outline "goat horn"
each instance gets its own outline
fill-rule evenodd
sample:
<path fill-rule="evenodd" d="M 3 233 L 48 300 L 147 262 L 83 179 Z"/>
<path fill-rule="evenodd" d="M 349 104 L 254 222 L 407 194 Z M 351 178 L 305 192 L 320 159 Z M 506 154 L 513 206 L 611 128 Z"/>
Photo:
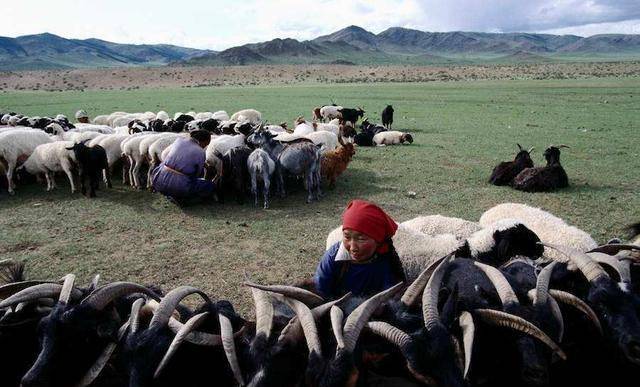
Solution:
<path fill-rule="evenodd" d="M 299 320 L 295 315 L 285 327 L 281 332 L 278 341 L 280 342 L 288 338 L 290 338 L 295 341 L 303 334 L 301 325 Z M 346 295 L 339 299 L 318 306 L 311 310 L 313 316 L 316 320 L 325 315 L 335 305 L 340 304 L 350 298 L 351 293 L 347 293 Z"/>
<path fill-rule="evenodd" d="M 614 255 L 618 253 L 622 250 L 640 250 L 640 246 L 629 244 L 609 244 L 605 245 L 599 246 L 589 251 L 588 253 L 597 252 L 606 253 L 604 254 Z"/>
<path fill-rule="evenodd" d="M 256 336 L 263 334 L 268 341 L 272 329 L 274 314 L 274 309 L 267 293 L 260 289 L 251 287 L 251 290 L 255 305 L 256 311 Z"/>
<path fill-rule="evenodd" d="M 463 338 L 464 356 L 464 368 L 463 377 L 466 378 L 470 366 L 475 335 L 475 325 L 472 316 L 469 312 L 463 311 L 459 318 L 459 325 L 462 331 Z"/>
<path fill-rule="evenodd" d="M 75 279 L 76 278 L 74 274 L 69 273 L 64 277 L 64 281 L 59 297 L 58 302 L 68 304 L 70 299 L 72 290 L 74 289 Z"/>
<path fill-rule="evenodd" d="M 519 304 L 519 301 L 515 293 L 509 283 L 500 270 L 494 267 L 475 261 L 472 263 L 483 272 L 489 279 L 494 286 L 501 300 L 503 307 L 512 304 Z"/>
<path fill-rule="evenodd" d="M 206 302 L 210 302 L 209 297 L 202 291 L 194 287 L 188 286 L 181 286 L 172 290 L 163 297 L 150 323 L 149 327 L 161 327 L 167 325 L 172 314 L 182 300 L 186 297 L 192 294 L 199 294 Z"/>
<path fill-rule="evenodd" d="M 300 322 L 308 347 L 309 353 L 315 352 L 317 355 L 322 356 L 321 344 L 319 338 L 315 320 L 308 306 L 298 300 L 285 297 L 284 300 L 294 311 Z"/>
<path fill-rule="evenodd" d="M 559 302 L 568 305 L 572 306 L 580 311 L 585 314 L 590 321 L 596 326 L 601 335 L 603 335 L 603 330 L 599 319 L 596 314 L 591 307 L 582 300 L 574 295 L 570 293 L 563 291 L 552 289 L 549 292 L 551 296 Z"/>
<path fill-rule="evenodd" d="M 140 315 L 141 309 L 144 303 L 144 298 L 139 298 L 134 301 L 131 307 L 130 317 L 129 319 L 132 333 L 137 333 L 140 327 Z"/>
<path fill-rule="evenodd" d="M 536 147 L 532 147 L 526 152 L 530 154 L 535 148 Z"/>
<path fill-rule="evenodd" d="M 553 261 L 542 270 L 539 274 L 536 281 L 535 298 L 533 299 L 534 305 L 538 305 L 545 306 L 549 295 L 548 291 L 551 278 L 554 270 L 557 264 L 557 261 Z"/>
<path fill-rule="evenodd" d="M 436 324 L 440 322 L 438 307 L 438 297 L 441 283 L 447 268 L 453 257 L 448 257 L 441 262 L 430 277 L 422 296 L 423 317 L 425 326 L 428 330 L 432 329 Z"/>
<path fill-rule="evenodd" d="M 91 289 L 95 289 L 94 290 L 98 287 L 99 283 L 101 277 L 100 274 L 96 274 L 93 278 L 90 284 Z"/>
<path fill-rule="evenodd" d="M 542 342 L 550 348 L 564 360 L 566 360 L 566 355 L 558 345 L 541 330 L 531 323 L 520 317 L 505 312 L 489 309 L 476 309 L 472 311 L 486 323 L 500 327 L 512 329 L 534 337 Z"/>
<path fill-rule="evenodd" d="M 545 246 L 554 249 L 567 256 L 570 260 L 574 262 L 586 278 L 590 283 L 604 277 L 608 277 L 608 274 L 595 262 L 587 255 L 571 248 L 563 246 L 555 245 L 544 242 L 538 242 Z"/>
<path fill-rule="evenodd" d="M 443 259 L 447 259 L 453 255 L 453 253 L 449 254 L 449 255 L 442 257 L 431 263 L 428 267 L 423 270 L 420 274 L 411 284 L 405 291 L 401 298 L 401 302 L 405 307 L 410 307 L 416 304 L 420 298 L 424 290 L 427 283 L 433 272 Z"/>
<path fill-rule="evenodd" d="M 630 268 L 629 266 L 630 262 L 626 261 L 626 264 L 624 263 L 616 257 L 612 256 L 602 253 L 596 252 L 591 253 L 585 253 L 589 257 L 600 264 L 605 264 L 610 266 L 617 272 L 621 282 L 626 283 L 631 283 L 631 278 Z"/>
<path fill-rule="evenodd" d="M 544 298 L 544 303 L 540 302 L 540 299 L 537 295 L 537 289 L 530 289 L 527 293 L 527 295 L 534 305 L 542 308 L 546 307 L 547 303 L 548 302 L 551 313 L 558 324 L 559 329 L 558 336 L 558 341 L 561 342 L 564 334 L 564 319 L 558 304 L 555 299 L 548 294 L 548 288 L 547 293 Z"/>
<path fill-rule="evenodd" d="M 31 287 L 36 285 L 47 284 L 56 284 L 56 282 L 48 281 L 41 281 L 33 280 L 31 281 L 24 281 L 12 283 L 7 284 L 0 286 L 0 299 L 5 299 L 23 290 Z"/>
<path fill-rule="evenodd" d="M 342 327 L 344 316 L 342 309 L 337 306 L 333 306 L 330 311 L 330 317 L 332 330 L 337 343 L 337 348 L 344 348 L 345 344 L 344 343 L 343 327 Z"/>
<path fill-rule="evenodd" d="M 524 150 L 523 149 L 519 143 L 515 144 L 518 146 L 519 150 L 520 151 Z"/>
<path fill-rule="evenodd" d="M 157 299 L 158 297 L 153 291 L 141 285 L 130 282 L 112 282 L 96 290 L 84 299 L 82 303 L 96 310 L 102 310 L 110 303 L 117 298 L 134 293 L 142 293 Z"/>
<path fill-rule="evenodd" d="M 392 287 L 381 292 L 373 296 L 364 302 L 351 312 L 344 325 L 345 347 L 346 351 L 353 352 L 360 334 L 364 326 L 374 312 L 381 304 L 389 299 L 404 283 L 400 282 Z"/>
<path fill-rule="evenodd" d="M 43 298 L 58 298 L 62 290 L 63 286 L 55 283 L 42 283 L 44 284 L 35 285 L 22 290 L 14 294 L 1 302 L 0 303 L 0 309 L 15 305 L 23 302 L 27 302 Z M 82 292 L 75 288 L 73 288 L 70 295 L 70 299 L 77 299 L 82 296 Z"/>
<path fill-rule="evenodd" d="M 386 322 L 379 321 L 367 322 L 367 328 L 377 335 L 380 336 L 396 346 L 402 351 L 406 348 L 406 347 L 411 341 L 411 337 L 407 333 L 400 329 Z"/>
<path fill-rule="evenodd" d="M 316 294 L 304 289 L 296 287 L 283 285 L 261 285 L 245 280 L 244 285 L 262 290 L 281 294 L 286 297 L 300 301 L 310 306 L 316 306 L 324 302 L 324 299 Z"/>
<path fill-rule="evenodd" d="M 119 329 L 117 342 L 110 342 L 101 353 L 89 370 L 83 377 L 74 387 L 85 387 L 90 385 L 99 375 L 115 351 L 117 347 L 119 342 L 121 341 L 130 325 L 127 320 Z"/>
<path fill-rule="evenodd" d="M 241 386 L 245 385 L 237 355 L 234 338 L 232 325 L 230 320 L 222 314 L 218 314 L 223 348 L 226 356 L 235 378 L 239 385 Z"/>
<path fill-rule="evenodd" d="M 204 320 L 208 316 L 209 312 L 205 312 L 196 315 L 190 318 L 180 329 L 176 334 L 171 343 L 167 351 L 159 364 L 156 369 L 154 375 L 154 379 L 157 379 L 162 371 L 167 365 L 188 334 L 193 330 L 197 328 Z"/>
<path fill-rule="evenodd" d="M 558 148 L 570 148 L 570 147 L 564 144 L 561 144 L 556 147 Z"/>

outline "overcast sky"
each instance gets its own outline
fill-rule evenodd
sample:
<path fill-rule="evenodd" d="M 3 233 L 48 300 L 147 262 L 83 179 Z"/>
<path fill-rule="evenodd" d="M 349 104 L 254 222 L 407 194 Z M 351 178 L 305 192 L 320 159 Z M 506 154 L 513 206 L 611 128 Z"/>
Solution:
<path fill-rule="evenodd" d="M 0 36 L 16 37 L 22 35 L 49 32 L 68 38 L 98 38 L 120 43 L 166 43 L 190 47 L 220 50 L 242 44 L 287 37 L 304 40 L 331 33 L 350 25 L 357 25 L 375 33 L 396 26 L 428 31 L 541 32 L 586 36 L 605 33 L 640 34 L 640 0 L 239 0 L 231 1 L 197 0 L 5 0 L 2 7 L 4 16 L 0 26 Z"/>

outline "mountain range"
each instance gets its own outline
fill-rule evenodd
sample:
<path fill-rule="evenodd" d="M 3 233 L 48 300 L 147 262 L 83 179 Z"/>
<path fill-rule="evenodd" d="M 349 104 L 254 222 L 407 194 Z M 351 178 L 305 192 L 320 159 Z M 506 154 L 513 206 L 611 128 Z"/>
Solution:
<path fill-rule="evenodd" d="M 351 26 L 328 35 L 305 41 L 285 38 L 233 47 L 220 52 L 167 45 L 140 45 L 118 44 L 96 39 L 66 39 L 49 33 L 11 38 L 0 37 L 0 70 L 111 67 L 132 66 L 189 65 L 303 64 L 449 64 L 608 60 L 640 60 L 640 35 L 597 35 L 589 37 L 527 33 L 429 32 L 397 27 L 390 28 L 376 35 L 358 26 Z"/>

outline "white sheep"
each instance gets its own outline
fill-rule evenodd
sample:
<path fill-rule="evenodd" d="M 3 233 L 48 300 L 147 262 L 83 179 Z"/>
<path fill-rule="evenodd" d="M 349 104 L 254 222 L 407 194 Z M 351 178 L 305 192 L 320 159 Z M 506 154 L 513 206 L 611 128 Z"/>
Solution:
<path fill-rule="evenodd" d="M 125 126 L 123 125 L 114 125 L 114 121 L 118 118 L 128 115 L 130 113 L 125 112 L 117 111 L 119 112 L 114 112 L 108 115 L 107 121 L 107 125 L 111 127 L 121 126 Z"/>
<path fill-rule="evenodd" d="M 76 161 L 74 150 L 66 149 L 73 147 L 74 143 L 70 141 L 57 141 L 38 145 L 33 152 L 19 169 L 23 169 L 32 175 L 45 174 L 47 185 L 46 191 L 50 191 L 56 187 L 54 173 L 64 171 L 68 178 L 71 188 L 71 194 L 76 192 L 72 169 Z"/>
<path fill-rule="evenodd" d="M 127 134 L 114 134 L 110 135 L 106 135 L 103 137 L 98 137 L 88 142 L 88 146 L 92 147 L 96 145 L 99 145 L 104 148 L 107 156 L 108 166 L 109 166 L 111 175 L 113 175 L 114 164 L 118 161 L 123 159 L 121 146 L 122 142 L 131 137 Z M 126 181 L 125 169 L 123 165 L 123 183 Z M 107 181 L 106 171 L 103 171 L 103 177 L 106 185 Z"/>
<path fill-rule="evenodd" d="M 212 112 L 199 112 L 195 114 L 194 119 L 202 121 L 212 118 L 213 114 Z"/>
<path fill-rule="evenodd" d="M 429 235 L 450 234 L 454 235 L 460 240 L 464 240 L 482 228 L 478 223 L 459 218 L 442 216 L 443 215 L 429 215 L 427 216 L 420 216 L 401 223 L 401 225 L 409 229 Z"/>
<path fill-rule="evenodd" d="M 54 142 L 50 136 L 41 130 L 37 129 L 23 129 L 19 130 L 14 130 L 0 133 L 0 165 L 4 170 L 7 179 L 8 187 L 8 192 L 13 195 L 15 186 L 13 179 L 13 174 L 18 164 L 22 161 L 26 160 L 33 152 L 36 147 L 42 144 Z"/>
<path fill-rule="evenodd" d="M 413 143 L 413 138 L 410 134 L 397 131 L 384 131 L 378 133 L 373 136 L 373 142 L 378 146 L 391 145 L 407 143 Z"/>
<path fill-rule="evenodd" d="M 137 136 L 133 135 L 129 139 L 122 142 L 121 146 L 123 155 L 126 156 L 129 162 L 129 176 L 131 185 L 135 188 L 141 188 L 140 179 L 140 171 L 144 162 L 146 161 L 142 156 L 140 149 L 140 143 L 147 138 L 156 136 L 160 133 L 154 132 L 144 132 Z"/>
<path fill-rule="evenodd" d="M 337 135 L 331 132 L 322 130 L 323 131 L 318 131 L 307 134 L 305 137 L 310 140 L 316 145 L 321 145 L 320 152 L 324 154 L 333 150 L 337 148 L 339 143 Z"/>
<path fill-rule="evenodd" d="M 332 106 L 328 105 L 330 106 L 324 106 L 320 109 L 320 113 L 324 121 L 325 120 L 332 120 L 338 118 L 338 120 L 342 116 L 340 112 L 343 108 L 342 106 Z"/>
<path fill-rule="evenodd" d="M 293 134 L 297 135 L 304 136 L 315 131 L 315 128 L 310 124 L 305 121 L 303 121 L 296 125 L 294 129 Z"/>
<path fill-rule="evenodd" d="M 170 118 L 167 112 L 162 110 L 156 114 L 156 119 L 161 119 L 159 120 L 166 121 L 170 119 Z"/>
<path fill-rule="evenodd" d="M 211 118 L 222 121 L 227 121 L 229 120 L 229 116 L 227 112 L 223 110 L 219 111 L 214 112 Z"/>
<path fill-rule="evenodd" d="M 509 218 L 513 218 L 518 220 L 538 235 L 541 241 L 554 244 L 566 246 L 585 252 L 597 247 L 596 241 L 587 233 L 573 226 L 569 225 L 563 220 L 542 209 L 518 203 L 503 203 L 492 208 L 483 213 L 479 221 L 480 225 L 484 227 L 502 219 Z M 557 260 L 565 262 L 567 258 L 553 249 L 545 248 L 545 256 Z"/>
<path fill-rule="evenodd" d="M 252 109 L 243 109 L 233 114 L 230 118 L 231 121 L 244 122 L 249 122 L 254 125 L 256 125 L 262 122 L 262 115 L 259 111 Z"/>
<path fill-rule="evenodd" d="M 322 130 L 331 132 L 337 135 L 340 135 L 340 130 L 339 121 L 340 120 L 336 119 L 328 123 L 315 123 L 315 121 L 312 125 L 316 131 L 322 131 Z"/>
<path fill-rule="evenodd" d="M 244 145 L 245 141 L 245 136 L 242 134 L 235 135 L 221 135 L 214 138 L 213 137 L 210 143 L 206 149 L 207 160 L 216 153 L 222 155 L 230 149 Z"/>
<path fill-rule="evenodd" d="M 97 115 L 92 121 L 93 124 L 98 125 L 104 125 L 108 126 L 109 124 L 109 115 Z"/>
<path fill-rule="evenodd" d="M 83 123 L 74 123 L 75 129 L 69 130 L 72 132 L 85 132 L 89 131 L 96 132 L 104 134 L 113 134 L 115 130 L 107 125 L 102 125 Z"/>

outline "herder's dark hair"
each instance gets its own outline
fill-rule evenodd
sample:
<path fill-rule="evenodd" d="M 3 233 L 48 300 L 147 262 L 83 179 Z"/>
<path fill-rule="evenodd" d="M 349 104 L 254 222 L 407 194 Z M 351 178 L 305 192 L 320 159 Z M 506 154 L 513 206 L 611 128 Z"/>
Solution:
<path fill-rule="evenodd" d="M 211 137 L 211 133 L 205 130 L 194 130 L 190 132 L 191 139 L 192 138 L 196 140 L 196 141 L 201 142 L 210 141 Z"/>

